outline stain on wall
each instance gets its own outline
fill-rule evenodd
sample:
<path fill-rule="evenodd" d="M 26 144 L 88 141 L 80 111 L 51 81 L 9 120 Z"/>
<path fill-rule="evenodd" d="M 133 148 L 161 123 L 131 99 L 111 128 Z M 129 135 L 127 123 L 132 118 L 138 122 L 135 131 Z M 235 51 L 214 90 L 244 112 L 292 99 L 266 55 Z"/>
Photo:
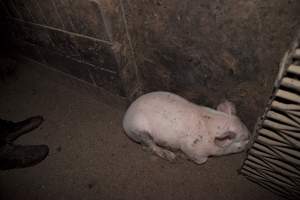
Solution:
<path fill-rule="evenodd" d="M 59 0 L 0 0 L 0 8 L 2 27 L 6 27 L 17 48 L 22 54 L 76 77 L 89 83 L 103 88 L 115 94 L 125 96 L 131 100 L 144 93 L 156 90 L 166 90 L 175 92 L 195 102 L 215 107 L 221 100 L 226 98 L 237 104 L 243 118 L 247 120 L 247 125 L 252 126 L 256 118 L 263 110 L 264 104 L 271 92 L 273 82 L 275 78 L 281 58 L 299 27 L 300 15 L 299 17 L 300 2 L 296 0 L 246 0 L 242 1 L 236 0 L 172 0 Z"/>

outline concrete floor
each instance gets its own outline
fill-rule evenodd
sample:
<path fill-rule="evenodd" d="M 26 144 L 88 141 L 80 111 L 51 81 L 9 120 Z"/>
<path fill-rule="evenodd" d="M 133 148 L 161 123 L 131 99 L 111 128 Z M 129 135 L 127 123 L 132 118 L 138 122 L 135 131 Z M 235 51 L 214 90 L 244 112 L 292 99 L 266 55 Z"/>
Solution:
<path fill-rule="evenodd" d="M 43 115 L 46 120 L 39 129 L 19 139 L 17 143 L 26 144 L 48 144 L 50 148 L 50 154 L 46 160 L 34 167 L 0 172 L 0 199 L 10 200 L 17 199 L 27 200 L 41 199 L 45 200 L 56 199 L 141 199 L 169 199 L 238 200 L 279 199 L 268 191 L 250 182 L 237 174 L 237 170 L 240 166 L 244 155 L 240 154 L 217 158 L 211 158 L 205 165 L 199 166 L 185 160 L 177 160 L 174 164 L 160 159 L 143 150 L 140 146 L 132 142 L 124 135 L 121 125 L 122 117 L 126 107 L 126 103 L 118 98 L 110 96 L 97 89 L 76 81 L 64 75 L 25 61 L 20 61 L 17 68 L 17 73 L 4 83 L 0 82 L 0 117 L 17 121 L 33 115 Z"/>

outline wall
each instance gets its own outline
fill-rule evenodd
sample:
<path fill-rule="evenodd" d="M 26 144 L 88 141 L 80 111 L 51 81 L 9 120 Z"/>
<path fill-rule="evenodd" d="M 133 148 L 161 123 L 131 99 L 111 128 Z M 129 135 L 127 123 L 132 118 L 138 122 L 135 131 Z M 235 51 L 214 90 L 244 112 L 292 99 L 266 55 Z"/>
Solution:
<path fill-rule="evenodd" d="M 122 14 L 120 5 L 102 2 L 102 6 L 98 1 L 70 0 L 20 0 L 16 1 L 12 0 L 0 0 L 0 10 L 3 27 L 2 34 L 6 34 L 5 40 L 10 38 L 10 42 L 14 45 L 13 53 L 20 53 L 40 62 L 76 77 L 88 83 L 105 89 L 115 94 L 124 96 L 129 93 L 123 89 L 122 84 L 130 85 L 135 82 L 131 67 L 131 50 L 128 50 L 128 39 Z M 101 6 L 109 7 L 114 5 L 114 9 L 103 14 Z M 121 76 L 125 78 L 120 80 L 119 71 L 125 71 L 131 74 Z"/>
<path fill-rule="evenodd" d="M 9 30 L 13 29 L 13 37 L 22 41 L 18 48 L 23 49 L 23 53 L 60 70 L 71 74 L 90 83 L 117 94 L 133 99 L 140 94 L 155 90 L 166 90 L 173 91 L 189 99 L 199 103 L 214 106 L 222 99 L 226 98 L 236 103 L 244 119 L 252 126 L 257 116 L 262 112 L 265 102 L 270 94 L 281 57 L 289 45 L 299 26 L 300 18 L 299 14 L 300 4 L 298 0 L 246 0 L 242 1 L 236 0 L 122 0 L 17 0 L 1 0 L 1 13 L 6 13 L 10 20 L 7 26 Z"/>
<path fill-rule="evenodd" d="M 215 107 L 222 99 L 227 98 L 235 103 L 242 118 L 252 128 L 256 119 L 263 110 L 267 99 L 271 93 L 274 80 L 276 76 L 281 58 L 288 47 L 300 26 L 300 2 L 296 0 L 267 0 L 263 1 L 255 0 L 189 0 L 185 1 L 179 0 L 132 0 L 123 2 L 128 24 L 128 28 L 135 52 L 138 69 L 138 75 L 141 80 L 143 92 L 155 90 L 168 90 L 173 91 L 195 102 Z"/>

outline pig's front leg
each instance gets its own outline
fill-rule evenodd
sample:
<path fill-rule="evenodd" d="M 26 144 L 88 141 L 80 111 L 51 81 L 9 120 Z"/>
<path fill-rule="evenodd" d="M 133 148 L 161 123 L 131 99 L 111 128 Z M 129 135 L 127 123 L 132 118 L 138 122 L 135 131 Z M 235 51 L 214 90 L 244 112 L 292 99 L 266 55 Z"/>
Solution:
<path fill-rule="evenodd" d="M 200 165 L 205 163 L 206 162 L 208 158 L 207 155 L 204 155 L 190 151 L 185 151 L 185 152 L 189 158 L 190 159 L 196 163 Z"/>
<path fill-rule="evenodd" d="M 203 164 L 207 161 L 208 157 L 196 156 L 197 157 L 191 158 L 191 160 L 200 165 Z"/>
<path fill-rule="evenodd" d="M 205 163 L 207 161 L 208 157 L 208 155 L 204 152 L 200 150 L 202 149 L 198 146 L 202 144 L 197 144 L 197 142 L 200 142 L 199 139 L 195 138 L 196 139 L 190 139 L 186 144 L 181 147 L 181 150 L 187 155 L 189 159 L 196 163 L 200 165 Z"/>

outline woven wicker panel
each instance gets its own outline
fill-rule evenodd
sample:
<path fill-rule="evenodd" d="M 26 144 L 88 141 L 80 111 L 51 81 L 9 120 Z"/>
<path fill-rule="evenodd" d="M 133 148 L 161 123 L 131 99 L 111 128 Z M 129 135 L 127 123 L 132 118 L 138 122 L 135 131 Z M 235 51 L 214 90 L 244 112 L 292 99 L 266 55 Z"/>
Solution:
<path fill-rule="evenodd" d="M 275 83 L 273 94 L 263 116 L 259 120 L 254 131 L 254 135 L 251 147 L 248 151 L 247 156 L 240 171 L 245 176 L 250 180 L 266 188 L 279 195 L 288 199 L 300 199 L 300 54 L 299 35 L 288 52 L 287 52 L 282 60 L 278 77 Z"/>

